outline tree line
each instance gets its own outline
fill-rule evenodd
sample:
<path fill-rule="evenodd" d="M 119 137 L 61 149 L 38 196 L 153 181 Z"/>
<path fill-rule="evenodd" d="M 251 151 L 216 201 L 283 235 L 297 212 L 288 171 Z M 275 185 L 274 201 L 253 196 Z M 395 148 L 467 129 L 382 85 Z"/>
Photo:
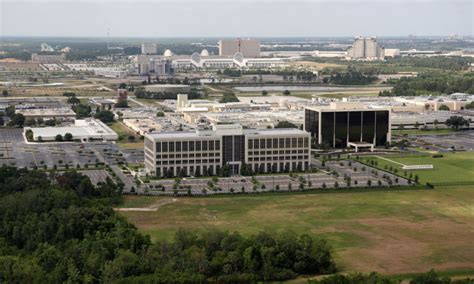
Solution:
<path fill-rule="evenodd" d="M 242 283 L 290 279 L 302 274 L 334 273 L 336 269 L 330 247 L 324 239 L 317 239 L 305 234 L 298 235 L 292 232 L 273 233 L 263 232 L 248 237 L 232 232 L 210 231 L 201 233 L 179 230 L 172 241 L 151 242 L 148 236 L 141 235 L 134 226 L 111 208 L 121 202 L 121 187 L 109 179 L 95 186 L 88 177 L 74 171 L 59 173 L 52 171 L 48 174 L 44 172 L 3 166 L 0 170 L 0 282 L 16 283 L 105 282 L 151 282 L 155 283 L 196 282 L 238 282 Z"/>
<path fill-rule="evenodd" d="M 140 99 L 157 99 L 161 100 L 170 99 L 174 99 L 178 98 L 176 93 L 164 92 L 152 92 L 146 91 L 140 88 L 135 90 L 135 96 Z M 195 90 L 191 90 L 189 94 L 188 95 L 188 99 L 197 99 L 201 97 L 201 93 Z"/>
<path fill-rule="evenodd" d="M 392 90 L 387 90 L 379 93 L 380 96 L 412 96 L 430 94 L 449 94 L 457 92 L 474 94 L 474 74 L 456 75 L 451 75 L 430 73 L 426 73 L 415 77 L 404 77 L 397 80 L 390 80 L 389 83 L 394 85 Z"/>

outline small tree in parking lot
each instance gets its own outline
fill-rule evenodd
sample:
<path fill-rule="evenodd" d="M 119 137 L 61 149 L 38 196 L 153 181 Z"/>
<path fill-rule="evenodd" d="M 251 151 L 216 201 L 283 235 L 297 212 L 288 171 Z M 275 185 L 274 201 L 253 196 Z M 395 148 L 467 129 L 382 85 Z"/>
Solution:
<path fill-rule="evenodd" d="M 61 142 L 59 141 L 63 141 L 63 138 L 61 134 L 57 134 L 59 135 L 56 135 L 55 140 L 56 141 Z"/>
<path fill-rule="evenodd" d="M 70 133 L 65 133 L 64 138 L 65 141 L 72 141 L 73 137 L 74 136 Z"/>

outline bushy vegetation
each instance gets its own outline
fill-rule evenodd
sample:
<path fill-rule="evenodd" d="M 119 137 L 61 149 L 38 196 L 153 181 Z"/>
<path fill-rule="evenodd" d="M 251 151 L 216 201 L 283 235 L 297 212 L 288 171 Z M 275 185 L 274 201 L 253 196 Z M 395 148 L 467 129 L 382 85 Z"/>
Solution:
<path fill-rule="evenodd" d="M 212 231 L 201 233 L 179 230 L 172 241 L 152 243 L 149 238 L 138 233 L 135 227 L 110 208 L 120 201 L 120 188 L 109 179 L 95 187 L 87 177 L 74 171 L 48 176 L 42 172 L 3 166 L 0 170 L 0 282 L 13 283 L 110 282 L 168 283 L 173 282 L 253 282 L 261 280 L 281 280 L 293 278 L 300 274 L 332 273 L 336 270 L 330 248 L 325 240 L 317 240 L 306 234 L 299 235 L 289 232 L 274 234 L 263 232 L 247 238 L 236 233 Z"/>
<path fill-rule="evenodd" d="M 398 80 L 391 80 L 390 83 L 395 85 L 391 91 L 384 91 L 379 94 L 382 96 L 414 96 L 427 93 L 434 94 L 449 94 L 458 92 L 474 94 L 474 75 L 470 74 L 464 75 L 428 74 L 423 74 L 416 77 L 405 77 Z"/>
<path fill-rule="evenodd" d="M 339 85 L 365 85 L 373 83 L 377 78 L 371 74 L 367 74 L 363 73 L 355 68 L 351 66 L 349 66 L 346 72 L 336 72 L 332 74 L 331 75 L 329 81 L 331 83 Z"/>
<path fill-rule="evenodd" d="M 239 100 L 236 95 L 232 92 L 225 92 L 222 97 L 219 101 L 221 103 L 238 102 L 239 102 Z"/>
<path fill-rule="evenodd" d="M 135 92 L 135 96 L 140 99 L 156 99 L 161 100 L 170 99 L 174 99 L 178 98 L 176 93 L 162 92 L 149 92 L 142 89 L 137 89 Z M 201 97 L 201 95 L 198 91 L 194 90 L 190 90 L 192 91 L 188 94 L 188 99 L 197 99 Z"/>
<path fill-rule="evenodd" d="M 401 281 L 395 277 L 389 277 L 381 275 L 377 273 L 364 274 L 358 273 L 355 273 L 347 275 L 341 275 L 337 274 L 332 276 L 326 277 L 320 280 L 309 280 L 308 283 L 313 284 L 351 284 L 356 283 L 389 284 L 399 284 Z M 443 277 L 439 275 L 433 270 L 426 273 L 417 275 L 413 277 L 408 283 L 412 284 L 466 284 L 473 283 L 473 280 L 469 279 L 469 278 L 457 280 L 452 280 L 448 277 Z"/>

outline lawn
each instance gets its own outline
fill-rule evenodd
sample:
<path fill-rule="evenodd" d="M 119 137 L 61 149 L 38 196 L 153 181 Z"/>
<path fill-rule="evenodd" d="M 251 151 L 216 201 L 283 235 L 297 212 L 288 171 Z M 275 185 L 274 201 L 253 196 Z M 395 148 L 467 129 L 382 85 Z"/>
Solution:
<path fill-rule="evenodd" d="M 435 168 L 427 170 L 417 170 L 407 171 L 407 173 L 418 174 L 421 183 L 455 182 L 472 181 L 474 184 L 474 152 L 459 152 L 455 153 L 443 153 L 443 157 L 434 159 L 432 155 L 421 155 L 385 156 L 384 157 L 399 163 L 407 165 L 411 165 L 432 164 Z M 377 160 L 379 168 L 384 168 L 386 166 L 400 169 L 399 170 L 399 174 L 403 174 L 404 170 L 402 170 L 400 165 L 378 158 L 372 158 Z"/>
<path fill-rule="evenodd" d="M 449 134 L 455 132 L 453 129 L 449 128 L 444 128 L 440 129 L 426 129 L 428 130 L 420 129 L 416 129 L 392 130 L 392 134 L 395 135 L 425 135 L 434 135 Z"/>
<path fill-rule="evenodd" d="M 139 138 L 141 137 L 125 126 L 122 122 L 116 121 L 112 123 L 108 125 L 108 126 L 118 134 L 119 138 L 117 141 L 117 143 L 120 147 L 125 148 L 143 148 L 144 146 L 144 142 Z M 127 138 L 131 135 L 135 136 L 135 141 L 131 141 Z"/>
<path fill-rule="evenodd" d="M 457 187 L 437 187 L 431 190 L 421 190 L 368 192 L 295 195 L 259 195 L 205 198 L 178 198 L 172 203 L 164 202 L 171 197 L 156 197 L 126 196 L 123 207 L 147 207 L 157 204 L 165 204 L 156 211 L 142 212 L 121 212 L 144 233 L 149 234 L 153 240 L 169 240 L 180 227 L 195 230 L 210 230 L 214 229 L 236 231 L 247 235 L 262 231 L 279 231 L 289 229 L 301 233 L 306 233 L 327 238 L 333 247 L 340 271 L 376 271 L 386 274 L 421 272 L 434 268 L 440 270 L 465 269 L 474 269 L 474 251 L 471 246 L 474 235 L 473 213 L 474 209 L 474 186 L 459 186 Z"/>

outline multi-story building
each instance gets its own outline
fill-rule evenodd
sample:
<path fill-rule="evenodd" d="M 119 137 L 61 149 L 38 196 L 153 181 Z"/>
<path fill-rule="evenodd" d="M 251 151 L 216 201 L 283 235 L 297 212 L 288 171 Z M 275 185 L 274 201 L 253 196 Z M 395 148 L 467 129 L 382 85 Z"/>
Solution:
<path fill-rule="evenodd" d="M 214 175 L 218 174 L 222 167 L 227 166 L 231 174 L 238 174 L 244 164 L 250 166 L 253 171 L 258 173 L 275 172 L 303 171 L 310 168 L 310 133 L 296 129 L 272 129 L 258 130 L 243 129 L 241 125 L 232 125 L 214 125 L 211 130 L 198 130 L 194 132 L 172 132 L 150 133 L 145 135 L 145 165 L 148 172 L 159 177 Z"/>
<path fill-rule="evenodd" d="M 157 44 L 155 43 L 142 43 L 141 48 L 141 52 L 143 55 L 156 54 L 157 54 Z"/>
<path fill-rule="evenodd" d="M 307 132 L 311 133 L 311 137 L 320 145 L 331 148 L 342 148 L 364 144 L 373 146 L 382 146 L 391 141 L 390 118 L 390 109 L 372 109 L 367 107 L 360 103 L 331 103 L 330 106 L 312 107 L 305 108 L 304 128 Z"/>
<path fill-rule="evenodd" d="M 32 53 L 31 57 L 31 61 L 39 63 L 60 63 L 65 61 L 66 59 L 66 55 L 65 53 L 57 54 L 42 54 Z"/>
<path fill-rule="evenodd" d="M 376 37 L 356 37 L 351 48 L 347 51 L 347 55 L 349 59 L 362 60 L 384 60 L 384 48 L 380 47 L 377 42 Z"/>
<path fill-rule="evenodd" d="M 242 53 L 243 56 L 248 57 L 260 57 L 260 41 L 253 39 L 228 39 L 224 40 L 219 40 L 219 56 L 232 56 L 236 53 Z"/>

